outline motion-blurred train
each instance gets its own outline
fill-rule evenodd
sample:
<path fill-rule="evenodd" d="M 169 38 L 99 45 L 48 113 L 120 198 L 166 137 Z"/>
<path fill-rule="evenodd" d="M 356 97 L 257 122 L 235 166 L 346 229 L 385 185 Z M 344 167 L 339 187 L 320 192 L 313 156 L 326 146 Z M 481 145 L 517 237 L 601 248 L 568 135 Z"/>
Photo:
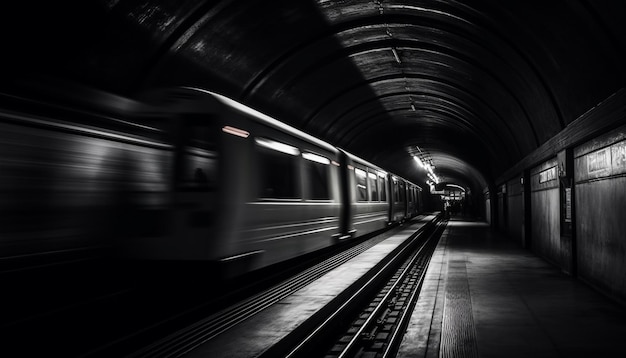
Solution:
<path fill-rule="evenodd" d="M 0 128 L 0 185 L 4 198 L 0 203 L 0 247 L 6 256 L 79 249 L 96 246 L 111 246 L 123 257 L 144 259 L 212 261 L 239 273 L 260 268 L 352 238 L 374 232 L 417 215 L 422 209 L 422 188 L 375 165 L 223 96 L 200 89 L 180 87 L 151 92 L 133 100 L 93 91 L 76 94 L 85 105 L 58 105 L 63 101 L 33 101 L 15 96 L 3 95 Z"/>

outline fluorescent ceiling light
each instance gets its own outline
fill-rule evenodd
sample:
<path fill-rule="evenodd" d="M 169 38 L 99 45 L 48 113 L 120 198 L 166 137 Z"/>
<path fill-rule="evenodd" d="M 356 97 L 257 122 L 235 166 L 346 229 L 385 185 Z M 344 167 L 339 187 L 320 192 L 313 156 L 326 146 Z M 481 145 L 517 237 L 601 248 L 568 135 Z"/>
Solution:
<path fill-rule="evenodd" d="M 446 184 L 446 186 L 450 187 L 454 187 L 462 190 L 463 191 L 467 190 L 461 186 L 454 184 Z"/>
<path fill-rule="evenodd" d="M 400 64 L 401 64 L 401 61 L 396 49 L 392 47 L 391 50 L 397 63 Z"/>

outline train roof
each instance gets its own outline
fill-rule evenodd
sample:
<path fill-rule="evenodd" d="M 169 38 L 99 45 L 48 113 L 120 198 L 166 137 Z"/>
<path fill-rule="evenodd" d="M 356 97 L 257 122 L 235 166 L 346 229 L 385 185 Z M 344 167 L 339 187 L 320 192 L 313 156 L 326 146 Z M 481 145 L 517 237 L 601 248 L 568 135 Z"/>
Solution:
<path fill-rule="evenodd" d="M 339 149 L 343 152 L 351 159 L 354 161 L 357 161 L 370 167 L 377 169 L 381 171 L 385 171 L 386 173 L 386 170 L 377 165 L 367 161 L 343 149 Z"/>
<path fill-rule="evenodd" d="M 294 136 L 314 144 L 318 146 L 333 152 L 338 152 L 338 148 L 320 139 L 306 133 L 298 129 L 288 125 L 259 111 L 236 101 L 223 95 L 203 89 L 192 87 L 181 87 L 189 90 L 199 92 L 211 96 L 223 105 L 227 107 L 231 110 L 234 110 L 244 114 L 253 119 L 264 124 Z"/>
<path fill-rule="evenodd" d="M 315 137 L 248 106 L 238 102 L 226 96 L 204 89 L 196 87 L 181 86 L 164 90 L 160 95 L 165 95 L 166 100 L 170 101 L 177 99 L 187 102 L 185 106 L 174 106 L 175 109 L 185 110 L 189 110 L 188 102 L 197 103 L 194 109 L 211 110 L 216 110 L 218 106 L 222 106 L 234 111 L 242 113 L 248 117 L 269 126 L 314 144 L 329 151 L 336 152 L 340 151 L 346 154 L 350 158 L 363 164 L 381 171 L 388 172 L 381 167 L 355 155 L 345 150 L 334 146 L 320 139 Z M 421 187 L 395 174 L 389 173 L 399 178 L 418 187 Z M 204 96 L 201 101 L 192 94 L 199 94 Z"/>

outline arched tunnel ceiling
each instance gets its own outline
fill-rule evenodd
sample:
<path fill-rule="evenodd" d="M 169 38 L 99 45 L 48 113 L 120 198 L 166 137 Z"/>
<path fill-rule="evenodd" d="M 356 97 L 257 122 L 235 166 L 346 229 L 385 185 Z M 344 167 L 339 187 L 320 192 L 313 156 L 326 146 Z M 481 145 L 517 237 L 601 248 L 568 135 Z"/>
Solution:
<path fill-rule="evenodd" d="M 589 109 L 624 86 L 626 75 L 626 3 L 619 1 L 554 0 L 550 1 L 465 1 L 418 1 L 312 0 L 302 1 L 93 0 L 10 5 L 6 12 L 14 19 L 3 32 L 5 48 L 10 49 L 9 64 L 3 68 L 3 91 L 12 91 L 12 86 L 45 78 L 74 81 L 120 94 L 132 96 L 155 87 L 181 85 L 197 86 L 222 93 L 418 182 L 424 179 L 408 152 L 418 147 L 429 157 L 444 180 L 458 182 L 479 190 Z"/>

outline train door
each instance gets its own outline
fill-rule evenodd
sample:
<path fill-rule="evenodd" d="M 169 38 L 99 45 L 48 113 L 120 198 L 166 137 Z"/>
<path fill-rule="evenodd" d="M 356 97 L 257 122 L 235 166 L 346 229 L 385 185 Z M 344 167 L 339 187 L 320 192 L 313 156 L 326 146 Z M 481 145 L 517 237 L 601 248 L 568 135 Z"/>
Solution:
<path fill-rule="evenodd" d="M 211 228 L 215 221 L 218 187 L 218 164 L 217 141 L 218 131 L 217 124 L 205 115 L 193 114 L 184 116 L 175 124 L 173 184 L 172 195 L 172 212 L 173 234 L 165 248 L 169 251 L 168 256 L 189 259 L 206 259 L 209 255 L 209 236 Z"/>
<path fill-rule="evenodd" d="M 417 205 L 416 200 L 416 195 L 415 191 L 416 191 L 415 187 L 413 185 L 409 185 L 409 217 L 414 217 L 416 213 L 416 209 Z"/>
<path fill-rule="evenodd" d="M 400 190 L 399 188 L 400 194 L 400 199 L 401 203 L 400 205 L 402 212 L 402 218 L 403 220 L 407 218 L 408 211 L 407 188 L 406 183 L 402 180 L 400 180 L 399 182 Z"/>
<path fill-rule="evenodd" d="M 380 200 L 381 202 L 385 207 L 387 211 L 386 216 L 387 214 L 386 222 L 387 220 L 387 224 L 389 224 L 391 220 L 390 221 L 389 212 L 389 206 L 388 194 L 387 173 L 382 172 L 378 172 L 379 180 L 378 179 L 379 186 Z"/>
<path fill-rule="evenodd" d="M 339 173 L 340 195 L 341 210 L 340 213 L 340 232 L 343 237 L 348 237 L 354 232 L 352 216 L 354 209 L 353 204 L 352 206 L 354 196 L 353 189 L 355 186 L 353 183 L 353 175 L 350 175 L 352 171 L 349 167 L 350 166 L 348 156 L 345 152 L 341 151 L 339 153 Z"/>
<path fill-rule="evenodd" d="M 397 178 L 392 176 L 391 184 L 392 198 L 392 209 L 391 216 L 392 220 L 398 222 L 403 220 L 406 213 L 405 202 L 404 198 L 407 193 L 402 193 L 405 189 L 402 181 Z"/>

